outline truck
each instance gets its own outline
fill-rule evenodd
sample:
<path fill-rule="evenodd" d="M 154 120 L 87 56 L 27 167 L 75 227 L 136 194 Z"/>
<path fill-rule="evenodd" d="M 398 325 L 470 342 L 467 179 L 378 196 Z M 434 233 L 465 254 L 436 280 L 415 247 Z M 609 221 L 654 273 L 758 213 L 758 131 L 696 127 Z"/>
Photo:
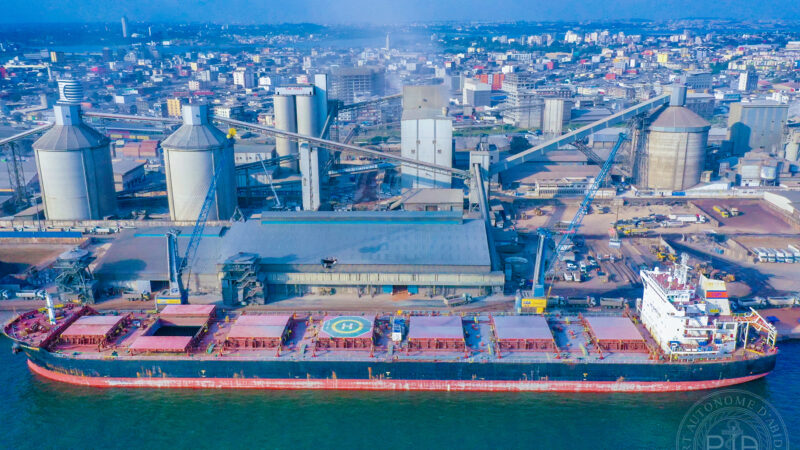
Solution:
<path fill-rule="evenodd" d="M 577 307 L 589 307 L 594 305 L 594 301 L 592 297 L 586 296 L 581 297 L 568 297 L 566 300 L 566 306 Z"/>
<path fill-rule="evenodd" d="M 624 307 L 625 303 L 625 299 L 621 298 L 614 298 L 600 297 L 600 306 L 607 308 L 620 308 Z"/>
<path fill-rule="evenodd" d="M 444 302 L 445 306 L 452 307 L 460 306 L 468 304 L 472 301 L 472 296 L 468 294 L 464 294 L 460 295 L 454 296 L 449 296 L 444 298 Z"/>
<path fill-rule="evenodd" d="M 26 299 L 38 300 L 45 299 L 46 295 L 46 291 L 42 289 L 38 289 L 34 290 L 21 290 L 16 294 L 17 298 Z"/>
<path fill-rule="evenodd" d="M 668 220 L 663 222 L 662 221 L 661 226 L 665 228 L 675 228 L 682 227 L 686 226 L 687 222 L 676 220 Z"/>
<path fill-rule="evenodd" d="M 678 221 L 688 223 L 706 223 L 706 217 L 702 215 L 698 214 L 669 214 L 668 219 L 672 221 Z"/>
<path fill-rule="evenodd" d="M 718 213 L 721 217 L 725 218 L 729 218 L 730 214 L 728 210 L 720 206 L 716 205 L 713 208 L 714 211 Z"/>

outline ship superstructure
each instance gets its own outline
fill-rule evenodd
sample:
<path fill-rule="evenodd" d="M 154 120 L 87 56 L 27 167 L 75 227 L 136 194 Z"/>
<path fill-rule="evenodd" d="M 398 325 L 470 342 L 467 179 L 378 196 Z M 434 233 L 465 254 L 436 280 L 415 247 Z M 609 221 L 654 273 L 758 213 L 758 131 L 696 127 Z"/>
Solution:
<path fill-rule="evenodd" d="M 713 280 L 701 275 L 697 280 L 690 277 L 690 270 L 684 257 L 680 263 L 666 270 L 657 269 L 640 271 L 644 289 L 639 313 L 642 322 L 662 351 L 670 357 L 691 358 L 722 358 L 734 354 L 738 345 L 755 348 L 775 345 L 775 329 L 757 313 L 732 315 L 725 282 L 720 280 Z M 766 331 L 762 342 L 751 342 L 748 329 L 752 326 Z"/>

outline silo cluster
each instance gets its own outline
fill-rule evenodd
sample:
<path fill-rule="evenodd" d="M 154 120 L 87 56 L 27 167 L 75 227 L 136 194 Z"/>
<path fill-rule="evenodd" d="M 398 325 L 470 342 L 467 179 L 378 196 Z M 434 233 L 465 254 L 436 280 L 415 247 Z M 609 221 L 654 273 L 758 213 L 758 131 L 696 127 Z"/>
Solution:
<path fill-rule="evenodd" d="M 657 115 L 648 127 L 644 163 L 639 169 L 639 184 L 645 188 L 681 191 L 697 185 L 700 181 L 705 159 L 710 123 L 684 106 L 686 98 L 686 86 L 677 86 L 673 90 L 669 105 Z"/>
<path fill-rule="evenodd" d="M 183 125 L 162 142 L 166 175 L 170 216 L 172 221 L 193 221 L 197 219 L 216 173 L 220 172 L 216 183 L 213 203 L 207 220 L 226 220 L 231 218 L 237 206 L 235 168 L 234 154 L 232 142 L 225 134 L 210 123 L 208 105 L 190 104 L 182 108 Z"/>
<path fill-rule="evenodd" d="M 290 86 L 277 88 L 273 100 L 275 127 L 280 130 L 293 132 L 314 137 L 320 137 L 327 112 L 327 101 L 326 97 L 327 79 L 325 75 L 316 75 L 314 85 L 306 85 Z M 276 151 L 279 157 L 294 155 L 298 155 L 298 142 L 276 136 Z M 283 162 L 280 166 L 298 170 L 297 160 Z"/>
<path fill-rule="evenodd" d="M 74 103 L 68 104 L 60 102 L 54 106 L 55 125 L 33 144 L 39 176 L 45 215 L 48 220 L 101 220 L 117 214 L 117 207 L 109 140 L 105 136 L 83 123 L 79 104 L 79 93 L 72 91 L 68 98 Z"/>

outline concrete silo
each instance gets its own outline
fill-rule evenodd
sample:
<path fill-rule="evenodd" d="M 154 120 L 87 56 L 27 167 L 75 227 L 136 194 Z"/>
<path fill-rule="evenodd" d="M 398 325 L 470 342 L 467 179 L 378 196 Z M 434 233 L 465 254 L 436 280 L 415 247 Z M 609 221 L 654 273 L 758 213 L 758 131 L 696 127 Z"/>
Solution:
<path fill-rule="evenodd" d="M 109 141 L 106 137 L 83 123 L 78 104 L 60 104 L 54 106 L 55 125 L 33 144 L 42 193 L 45 215 L 48 220 L 100 220 L 117 213 L 117 208 Z"/>
<path fill-rule="evenodd" d="M 208 105 L 189 104 L 184 105 L 182 111 L 183 125 L 162 142 L 164 156 L 170 215 L 172 221 L 193 221 L 197 219 L 209 189 L 216 170 L 221 170 L 216 184 L 214 201 L 207 220 L 227 220 L 232 216 L 237 205 L 234 155 L 232 144 L 225 134 L 209 123 Z"/>
<path fill-rule="evenodd" d="M 275 127 L 280 130 L 293 132 L 297 132 L 297 126 L 295 102 L 295 97 L 292 95 L 275 95 L 273 98 L 273 103 L 275 119 Z M 282 137 L 276 137 L 276 151 L 279 157 L 298 154 L 298 143 Z M 293 161 L 288 161 L 281 164 L 282 167 L 297 169 L 297 163 Z"/>
<path fill-rule="evenodd" d="M 685 86 L 674 87 L 669 106 L 660 112 L 649 125 L 647 132 L 647 139 L 644 162 L 640 167 L 639 185 L 647 188 L 680 191 L 698 185 L 704 166 L 710 123 L 695 113 L 685 107 L 686 90 Z"/>
<path fill-rule="evenodd" d="M 297 120 L 297 133 L 304 135 L 309 135 L 315 137 L 319 137 L 321 131 L 320 129 L 322 125 L 319 122 L 318 104 L 316 96 L 314 96 L 312 90 L 312 95 L 295 95 L 295 101 Z"/>

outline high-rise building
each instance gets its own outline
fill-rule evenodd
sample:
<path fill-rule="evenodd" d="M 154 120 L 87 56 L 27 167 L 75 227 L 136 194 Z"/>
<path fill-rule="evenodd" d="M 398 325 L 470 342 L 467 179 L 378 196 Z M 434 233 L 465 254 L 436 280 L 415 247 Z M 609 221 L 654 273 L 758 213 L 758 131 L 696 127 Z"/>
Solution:
<path fill-rule="evenodd" d="M 234 85 L 240 86 L 246 89 L 251 89 L 256 86 L 255 81 L 255 77 L 253 71 L 248 68 L 235 70 L 233 74 L 233 79 Z"/>
<path fill-rule="evenodd" d="M 185 99 L 179 98 L 171 98 L 167 100 L 167 112 L 168 116 L 173 117 L 182 117 L 182 106 L 186 103 Z"/>
<path fill-rule="evenodd" d="M 329 83 L 329 99 L 334 99 L 349 103 L 375 96 L 380 96 L 384 95 L 385 89 L 385 78 L 383 69 L 375 67 L 355 67 L 351 68 L 335 68 L 331 71 Z"/>
<path fill-rule="evenodd" d="M 733 155 L 740 156 L 751 150 L 761 149 L 772 154 L 780 155 L 783 150 L 788 111 L 788 105 L 767 101 L 745 103 L 731 103 L 728 124 L 728 140 L 732 142 Z"/>
<path fill-rule="evenodd" d="M 507 93 L 506 103 L 503 107 L 503 117 L 505 122 L 517 127 L 526 128 L 540 128 L 542 123 L 542 118 L 544 106 L 543 100 L 534 90 L 536 86 L 536 81 L 533 73 L 525 72 L 507 74 L 502 83 L 502 90 Z"/>
<path fill-rule="evenodd" d="M 452 121 L 446 115 L 448 96 L 447 90 L 441 85 L 435 86 L 405 86 L 403 90 L 403 112 L 401 124 L 401 156 L 412 159 L 449 167 L 453 165 L 453 144 Z M 451 175 L 402 163 L 401 168 L 402 189 L 423 188 L 451 188 Z"/>
<path fill-rule="evenodd" d="M 690 90 L 697 92 L 711 92 L 713 79 L 711 71 L 689 71 L 683 77 L 683 82 L 687 87 Z"/>
<path fill-rule="evenodd" d="M 738 90 L 741 91 L 748 92 L 756 90 L 758 86 L 758 74 L 754 69 L 750 68 L 748 70 L 740 74 L 738 82 Z"/>
<path fill-rule="evenodd" d="M 127 38 L 128 36 L 128 27 L 127 18 L 124 16 L 122 16 L 121 20 L 122 34 L 123 38 Z"/>

